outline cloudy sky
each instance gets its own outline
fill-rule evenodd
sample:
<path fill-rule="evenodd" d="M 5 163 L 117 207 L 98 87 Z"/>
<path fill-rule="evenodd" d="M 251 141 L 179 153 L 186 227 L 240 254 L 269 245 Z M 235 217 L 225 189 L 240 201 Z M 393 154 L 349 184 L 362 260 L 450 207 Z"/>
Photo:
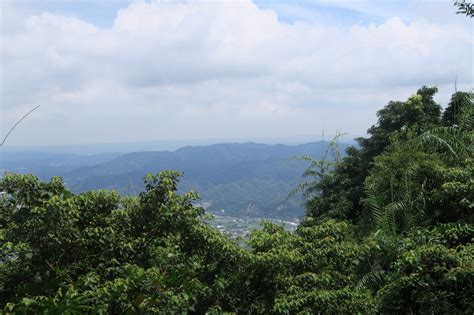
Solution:
<path fill-rule="evenodd" d="M 456 76 L 459 90 L 473 87 L 473 27 L 471 19 L 456 14 L 451 0 L 350 1 L 338 0 L 276 1 L 177 1 L 73 0 L 51 1 L 27 0 L 1 0 L 1 131 L 3 135 L 16 120 L 36 105 L 42 105 L 9 138 L 8 145 L 82 144 L 165 140 L 228 139 L 238 140 L 319 138 L 323 129 L 328 134 L 341 130 L 353 137 L 362 135 L 375 120 L 375 111 L 391 100 L 404 100 L 423 85 L 437 85 L 440 91 L 436 99 L 444 106 L 453 90 Z"/>

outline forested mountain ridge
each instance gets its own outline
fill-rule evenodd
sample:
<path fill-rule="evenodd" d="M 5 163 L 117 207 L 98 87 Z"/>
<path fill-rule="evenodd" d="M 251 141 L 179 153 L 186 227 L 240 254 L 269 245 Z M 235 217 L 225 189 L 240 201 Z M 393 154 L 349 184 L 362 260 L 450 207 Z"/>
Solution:
<path fill-rule="evenodd" d="M 251 161 L 286 160 L 293 156 L 305 154 L 319 156 L 328 144 L 318 142 L 292 146 L 288 145 L 273 145 L 250 143 L 239 143 L 217 144 L 206 146 L 192 146 L 184 147 L 172 152 L 168 151 L 154 151 L 136 152 L 125 154 L 110 161 L 84 169 L 77 170 L 78 174 L 85 174 L 118 173 L 128 170 L 139 170 L 157 168 L 170 169 L 179 165 L 185 168 L 191 168 L 193 164 L 203 167 L 217 167 L 234 163 L 243 163 Z"/>
<path fill-rule="evenodd" d="M 115 189 L 124 194 L 134 194 L 144 189 L 142 180 L 143 174 L 170 169 L 178 169 L 185 174 L 178 188 L 182 191 L 194 190 L 200 192 L 201 202 L 206 205 L 208 211 L 233 216 L 241 216 L 295 219 L 303 214 L 300 198 L 287 199 L 288 194 L 298 182 L 306 164 L 299 161 L 291 161 L 290 158 L 297 155 L 309 155 L 319 158 L 328 143 L 319 142 L 293 146 L 287 145 L 271 145 L 252 143 L 234 143 L 205 146 L 184 147 L 173 152 L 138 152 L 126 154 L 111 161 L 94 166 L 79 169 L 65 176 L 66 183 L 77 191 L 83 191 L 102 188 Z"/>
<path fill-rule="evenodd" d="M 321 159 L 306 157 L 305 180 L 298 188 L 305 198 L 306 216 L 294 232 L 286 231 L 279 225 L 268 222 L 262 224 L 263 229 L 252 233 L 244 249 L 206 223 L 204 208 L 195 205 L 199 196 L 193 192 L 180 194 L 177 190 L 181 172 L 167 171 L 145 176 L 145 190 L 135 197 L 121 197 L 116 191 L 100 190 L 74 194 L 67 189 L 59 177 L 43 183 L 31 175 L 6 174 L 0 181 L 0 247 L 0 305 L 5 313 L 210 313 L 341 314 L 368 313 L 472 314 L 474 289 L 474 106 L 472 93 L 456 92 L 444 112 L 434 100 L 437 88 L 423 87 L 405 101 L 391 102 L 377 113 L 378 122 L 368 130 L 368 137 L 357 140 L 361 146 L 347 148 L 346 155 L 340 155 L 335 141 L 327 147 Z"/>
<path fill-rule="evenodd" d="M 240 217 L 262 217 L 294 220 L 304 214 L 299 196 L 287 198 L 289 193 L 298 183 L 306 164 L 302 161 L 290 160 L 293 156 L 308 155 L 318 159 L 326 148 L 329 142 L 316 142 L 298 145 L 270 145 L 247 142 L 249 143 L 231 143 L 206 146 L 187 146 L 174 151 L 148 151 L 123 154 L 104 154 L 88 156 L 41 154 L 39 159 L 30 158 L 31 154 L 25 153 L 16 155 L 26 158 L 14 160 L 7 159 L 2 163 L 7 170 L 23 173 L 31 173 L 48 180 L 53 174 L 63 177 L 66 185 L 74 192 L 82 192 L 94 189 L 114 189 L 125 195 L 134 195 L 144 190 L 143 179 L 144 174 L 155 173 L 163 170 L 178 169 L 185 174 L 180 182 L 179 191 L 194 190 L 200 192 L 201 202 L 209 212 Z M 84 164 L 75 167 L 79 162 Z M 345 148 L 347 144 L 340 147 Z"/>

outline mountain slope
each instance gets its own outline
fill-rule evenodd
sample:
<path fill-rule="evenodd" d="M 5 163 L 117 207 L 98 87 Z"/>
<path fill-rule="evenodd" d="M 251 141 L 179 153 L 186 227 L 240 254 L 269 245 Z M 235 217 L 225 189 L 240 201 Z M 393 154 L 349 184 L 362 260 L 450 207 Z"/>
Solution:
<path fill-rule="evenodd" d="M 219 144 L 208 146 L 192 146 L 184 147 L 173 152 L 166 151 L 158 152 L 136 152 L 123 155 L 110 161 L 93 166 L 76 169 L 65 176 L 66 184 L 76 192 L 98 189 L 115 189 L 125 194 L 135 194 L 143 189 L 142 179 L 146 173 L 172 169 L 184 171 L 184 177 L 180 185 L 181 190 L 195 190 L 199 192 L 203 203 L 209 212 L 237 216 L 264 217 L 291 219 L 301 216 L 303 212 L 298 198 L 287 200 L 288 193 L 299 183 L 301 174 L 307 165 L 303 162 L 290 160 L 290 157 L 298 155 L 311 155 L 319 158 L 327 143 L 319 142 L 293 146 L 287 145 L 271 145 L 252 143 L 241 143 Z"/>

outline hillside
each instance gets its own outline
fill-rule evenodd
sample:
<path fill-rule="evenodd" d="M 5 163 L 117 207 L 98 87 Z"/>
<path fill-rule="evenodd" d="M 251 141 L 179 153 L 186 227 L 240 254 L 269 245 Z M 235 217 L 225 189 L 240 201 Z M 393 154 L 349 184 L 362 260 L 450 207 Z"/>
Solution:
<path fill-rule="evenodd" d="M 209 212 L 235 216 L 264 217 L 287 219 L 294 219 L 304 214 L 298 198 L 287 200 L 288 193 L 300 182 L 300 177 L 307 164 L 303 162 L 290 160 L 292 156 L 304 155 L 319 156 L 328 143 L 316 142 L 296 146 L 284 145 L 271 145 L 252 143 L 241 143 L 217 144 L 209 146 L 187 146 L 172 152 L 167 151 L 157 152 L 136 152 L 127 154 L 97 165 L 79 168 L 65 175 L 66 184 L 77 193 L 94 189 L 114 189 L 124 194 L 135 194 L 144 188 L 142 179 L 145 174 L 158 172 L 164 170 L 181 170 L 185 175 L 179 187 L 181 191 L 195 190 L 200 193 L 202 203 Z"/>
<path fill-rule="evenodd" d="M 46 181 L 53 176 L 60 176 L 65 180 L 66 186 L 76 193 L 97 189 L 114 189 L 125 195 L 134 195 L 144 190 L 143 177 L 148 173 L 156 173 L 163 170 L 179 170 L 185 173 L 179 187 L 180 191 L 194 190 L 200 193 L 202 205 L 206 207 L 208 212 L 227 216 L 284 219 L 294 220 L 303 214 L 300 197 L 287 198 L 289 192 L 296 187 L 301 180 L 301 175 L 308 164 L 302 161 L 290 160 L 291 157 L 305 155 L 320 157 L 321 153 L 327 146 L 327 142 L 316 142 L 298 145 L 271 145 L 248 142 L 238 143 L 217 144 L 206 146 L 187 146 L 174 151 L 149 151 L 126 153 L 109 153 L 85 155 L 33 152 L 2 152 L 1 168 L 5 171 L 20 173 L 31 173 Z M 343 150 L 347 145 L 340 145 Z"/>

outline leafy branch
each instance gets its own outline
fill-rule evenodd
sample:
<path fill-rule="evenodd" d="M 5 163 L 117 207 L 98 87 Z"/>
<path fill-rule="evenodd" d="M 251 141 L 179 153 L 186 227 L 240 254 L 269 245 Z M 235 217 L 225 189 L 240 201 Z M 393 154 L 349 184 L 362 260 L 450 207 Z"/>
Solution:
<path fill-rule="evenodd" d="M 455 1 L 453 5 L 457 7 L 457 9 L 456 13 L 465 15 L 468 17 L 474 17 L 474 4 L 469 2 L 467 2 L 464 0 L 460 1 Z"/>

